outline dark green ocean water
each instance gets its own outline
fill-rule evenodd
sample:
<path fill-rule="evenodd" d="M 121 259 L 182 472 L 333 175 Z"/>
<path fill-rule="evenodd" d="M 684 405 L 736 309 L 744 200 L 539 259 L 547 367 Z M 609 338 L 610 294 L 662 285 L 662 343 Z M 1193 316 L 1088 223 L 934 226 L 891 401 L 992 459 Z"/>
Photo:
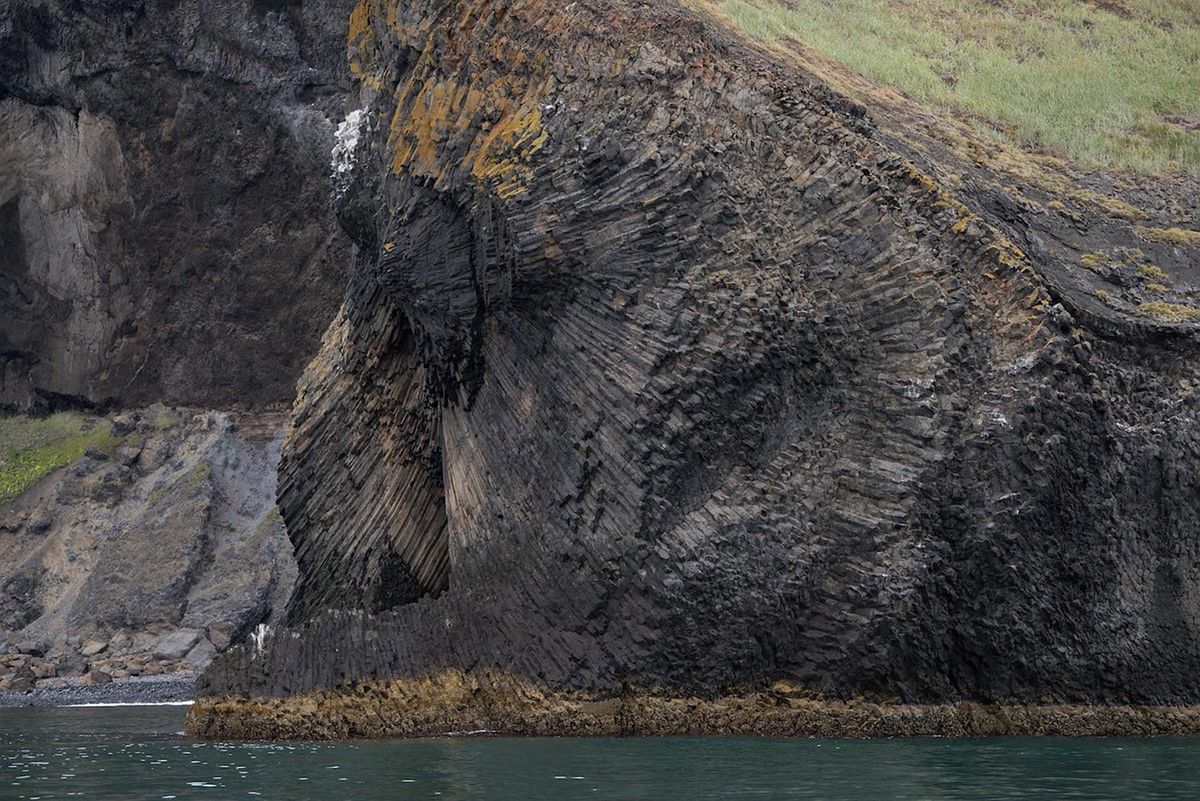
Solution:
<path fill-rule="evenodd" d="M 177 707 L 125 708 L 16 710 L 0 708 L 0 799 L 278 799 L 282 801 L 404 799 L 527 801 L 703 799 L 822 799 L 828 801 L 1004 801 L 1020 799 L 1071 799 L 1140 801 L 1200 799 L 1200 739 L 1084 740 L 1055 739 L 842 741 L 699 738 L 596 740 L 483 738 L 339 744 L 200 743 L 182 737 L 183 710 Z"/>

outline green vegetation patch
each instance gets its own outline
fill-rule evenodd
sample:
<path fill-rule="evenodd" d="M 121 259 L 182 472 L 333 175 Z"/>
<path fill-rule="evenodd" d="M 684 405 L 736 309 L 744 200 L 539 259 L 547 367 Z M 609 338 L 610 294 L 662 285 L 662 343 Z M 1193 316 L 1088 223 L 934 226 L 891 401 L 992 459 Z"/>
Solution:
<path fill-rule="evenodd" d="M 919 101 L 963 110 L 999 125 L 1010 139 L 1062 152 L 1082 163 L 1155 172 L 1178 169 L 1200 174 L 1200 5 L 1193 0 L 1008 0 L 1002 3 L 991 0 L 719 0 L 720 7 L 734 23 L 753 36 L 772 41 L 790 39 L 881 84 L 895 86 Z"/>
<path fill-rule="evenodd" d="M 17 416 L 0 417 L 0 504 L 10 501 L 45 475 L 80 458 L 89 447 L 110 450 L 116 444 L 106 421 L 98 421 L 75 412 L 61 412 L 44 418 Z"/>

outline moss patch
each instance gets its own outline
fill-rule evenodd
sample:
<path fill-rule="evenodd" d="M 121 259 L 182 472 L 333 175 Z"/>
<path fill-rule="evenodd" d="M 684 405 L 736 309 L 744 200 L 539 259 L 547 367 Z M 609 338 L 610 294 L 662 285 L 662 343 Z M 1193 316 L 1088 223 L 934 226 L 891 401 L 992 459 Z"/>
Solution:
<path fill-rule="evenodd" d="M 1200 309 L 1180 304 L 1158 301 L 1139 304 L 1139 312 L 1143 315 L 1162 322 L 1174 323 L 1193 322 L 1200 322 Z"/>
<path fill-rule="evenodd" d="M 115 446 L 116 440 L 109 432 L 109 426 L 104 422 L 73 412 L 61 412 L 44 418 L 13 416 L 0 418 L 0 503 L 6 503 L 24 491 L 45 475 L 82 457 L 88 447 L 109 451 Z"/>
<path fill-rule="evenodd" d="M 1160 268 L 1151 264 L 1144 264 L 1139 266 L 1138 270 L 1141 275 L 1146 278 L 1153 281 L 1166 282 L 1170 280 L 1168 275 Z"/>
<path fill-rule="evenodd" d="M 1160 242 L 1182 246 L 1200 247 L 1200 231 L 1194 231 L 1177 227 L 1167 228 L 1139 227 L 1137 232 L 1147 239 Z"/>

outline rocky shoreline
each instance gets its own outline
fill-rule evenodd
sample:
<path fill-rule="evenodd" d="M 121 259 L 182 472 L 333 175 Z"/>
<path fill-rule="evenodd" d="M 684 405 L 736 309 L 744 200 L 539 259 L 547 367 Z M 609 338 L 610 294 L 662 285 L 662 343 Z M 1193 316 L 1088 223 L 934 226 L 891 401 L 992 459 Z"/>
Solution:
<path fill-rule="evenodd" d="M 1200 706 L 1065 704 L 983 704 L 971 701 L 925 704 L 821 698 L 801 687 L 782 682 L 760 689 L 706 697 L 638 690 L 609 696 L 555 690 L 506 675 L 448 671 L 423 678 L 365 682 L 330 690 L 272 699 L 210 697 L 197 699 L 187 715 L 187 734 L 208 739 L 274 740 L 336 740 L 488 735 L 529 736 L 682 736 L 711 735 L 844 738 L 1054 736 L 1184 736 L 1200 734 Z"/>
<path fill-rule="evenodd" d="M 146 704 L 179 703 L 191 701 L 194 693 L 195 677 L 191 675 L 163 675 L 134 677 L 114 680 L 104 684 L 92 685 L 85 684 L 81 679 L 76 679 L 54 686 L 41 686 L 28 689 L 0 691 L 0 708 L 23 707 L 55 707 L 100 704 Z"/>

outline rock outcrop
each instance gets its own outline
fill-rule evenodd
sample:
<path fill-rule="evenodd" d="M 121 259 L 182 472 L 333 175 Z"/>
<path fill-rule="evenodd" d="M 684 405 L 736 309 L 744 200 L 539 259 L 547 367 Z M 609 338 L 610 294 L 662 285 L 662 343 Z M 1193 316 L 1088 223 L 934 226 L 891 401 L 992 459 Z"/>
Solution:
<path fill-rule="evenodd" d="M 259 623 L 281 616 L 295 578 L 295 563 L 274 503 L 282 407 L 293 399 L 295 382 L 337 309 L 351 247 L 328 203 L 330 152 L 350 87 L 344 46 L 350 0 L 316 2 L 105 0 L 15 0 L 0 4 L 0 410 L 39 412 L 73 407 L 88 412 L 90 431 L 71 435 L 103 446 L 36 465 L 37 482 L 5 483 L 35 457 L 0 436 L 0 687 L 72 681 L 84 670 L 97 677 L 196 671 Z M 0 418 L 0 433 L 20 432 L 26 418 Z"/>
<path fill-rule="evenodd" d="M 385 679 L 496 670 L 536 688 L 611 696 L 641 687 L 708 694 L 785 679 L 830 697 L 865 695 L 914 701 L 1200 703 L 1200 435 L 1197 431 L 1196 247 L 1171 250 L 1179 314 L 1163 320 L 1077 302 L 1090 288 L 1022 251 L 1005 232 L 1016 225 L 1063 260 L 1078 239 L 1063 235 L 1055 249 L 1002 198 L 982 192 L 956 195 L 915 165 L 930 155 L 794 66 L 751 48 L 688 3 L 362 0 L 351 17 L 350 50 L 364 110 L 357 144 L 335 187 L 339 219 L 359 248 L 344 306 L 302 383 L 281 465 L 280 504 L 301 568 L 289 624 L 219 658 L 204 676 L 193 729 L 230 734 L 221 721 L 246 715 L 245 731 L 288 733 L 257 716 L 268 707 L 216 700 L 222 696 L 284 696 Z M 1180 224 L 1154 210 L 1139 212 L 1143 227 Z M 359 734 L 405 729 L 393 718 Z M 1107 213 L 1095 205 L 1074 226 Z"/>
<path fill-rule="evenodd" d="M 350 247 L 328 211 L 329 151 L 346 96 L 344 36 L 349 0 L 307 3 L 123 0 L 76 2 L 13 0 L 0 6 L 0 407 L 30 408 L 109 404 L 132 407 L 158 402 L 209 407 L 253 407 L 291 401 L 294 383 L 336 309 Z"/>
<path fill-rule="evenodd" d="M 119 676 L 200 671 L 216 652 L 245 637 L 257 624 L 281 619 L 297 575 L 292 551 L 274 501 L 282 422 L 278 415 L 246 415 L 234 420 L 229 414 L 168 409 L 162 406 L 84 422 L 107 430 L 104 442 L 60 470 L 53 471 L 0 508 L 0 636 L 8 646 L 0 654 L 0 687 L 41 666 L 48 674 L 35 678 L 59 679 L 94 670 Z"/>

